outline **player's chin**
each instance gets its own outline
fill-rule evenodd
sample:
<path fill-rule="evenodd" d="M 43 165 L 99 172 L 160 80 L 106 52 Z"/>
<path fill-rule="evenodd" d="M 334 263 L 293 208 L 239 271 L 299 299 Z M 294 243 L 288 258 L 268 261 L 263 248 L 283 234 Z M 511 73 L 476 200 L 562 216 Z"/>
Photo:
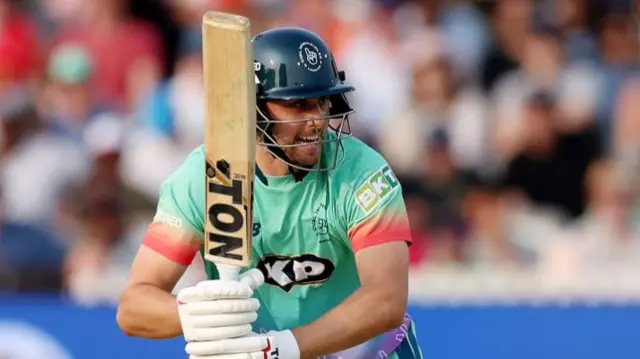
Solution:
<path fill-rule="evenodd" d="M 321 144 L 310 144 L 308 145 L 301 146 L 295 149 L 292 158 L 295 162 L 301 166 L 310 168 L 317 164 L 319 160 L 321 152 Z"/>

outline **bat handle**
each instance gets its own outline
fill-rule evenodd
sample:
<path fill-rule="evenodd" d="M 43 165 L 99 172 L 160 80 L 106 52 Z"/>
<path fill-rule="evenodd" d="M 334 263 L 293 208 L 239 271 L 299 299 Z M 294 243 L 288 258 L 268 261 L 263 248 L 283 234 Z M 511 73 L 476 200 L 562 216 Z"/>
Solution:
<path fill-rule="evenodd" d="M 225 280 L 227 280 L 238 281 L 239 279 L 241 267 L 225 264 L 216 264 L 217 270 L 218 270 L 220 279 Z"/>

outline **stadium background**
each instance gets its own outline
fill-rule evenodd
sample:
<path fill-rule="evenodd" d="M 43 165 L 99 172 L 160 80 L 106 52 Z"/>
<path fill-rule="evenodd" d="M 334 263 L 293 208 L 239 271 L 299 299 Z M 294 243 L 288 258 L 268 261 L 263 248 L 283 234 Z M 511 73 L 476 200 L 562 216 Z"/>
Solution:
<path fill-rule="evenodd" d="M 411 305 L 426 358 L 640 358 L 640 280 L 640 107 L 638 1 L 629 0 L 127 0 L 0 0 L 0 317 L 0 358 L 18 359 L 184 358 L 181 339 L 157 342 L 125 337 L 116 326 L 113 307 L 146 225 L 152 216 L 160 183 L 201 140 L 202 116 L 200 14 L 211 7 L 250 15 L 256 31 L 277 25 L 297 25 L 316 31 L 326 38 L 357 91 L 350 98 L 357 111 L 351 122 L 354 133 L 385 154 L 403 183 L 416 243 L 412 248 Z M 202 279 L 201 263 L 195 261 L 179 286 Z"/>

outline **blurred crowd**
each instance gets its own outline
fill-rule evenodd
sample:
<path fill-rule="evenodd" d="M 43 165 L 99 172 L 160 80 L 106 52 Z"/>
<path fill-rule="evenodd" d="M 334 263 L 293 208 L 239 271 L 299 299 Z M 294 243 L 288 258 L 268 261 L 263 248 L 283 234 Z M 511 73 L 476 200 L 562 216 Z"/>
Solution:
<path fill-rule="evenodd" d="M 200 25 L 202 12 L 212 8 L 250 15 L 255 33 L 279 25 L 296 25 L 315 31 L 326 39 L 356 90 L 349 98 L 357 113 L 351 117 L 352 132 L 385 155 L 403 184 L 416 243 L 411 249 L 412 266 L 425 271 L 434 266 L 461 268 L 465 271 L 543 269 L 547 275 L 569 278 L 616 268 L 640 270 L 640 98 L 638 9 L 636 0 L 51 0 L 0 0 L 0 289 L 7 291 L 69 291 L 78 299 L 115 298 L 155 207 L 161 182 L 202 139 L 203 109 Z M 202 277 L 197 260 L 186 278 Z"/>

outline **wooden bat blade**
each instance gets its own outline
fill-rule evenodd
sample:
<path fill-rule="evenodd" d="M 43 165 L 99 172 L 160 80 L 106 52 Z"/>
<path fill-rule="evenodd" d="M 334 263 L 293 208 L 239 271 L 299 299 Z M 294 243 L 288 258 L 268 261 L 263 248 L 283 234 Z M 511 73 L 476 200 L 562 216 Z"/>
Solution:
<path fill-rule="evenodd" d="M 226 29 L 232 31 L 245 32 L 249 33 L 250 27 L 250 20 L 246 17 L 240 15 L 222 12 L 212 11 L 207 11 L 203 16 L 203 24 L 209 26 L 219 29 Z"/>
<path fill-rule="evenodd" d="M 250 266 L 251 258 L 253 181 L 255 172 L 256 111 L 255 76 L 253 70 L 253 56 L 251 47 L 250 20 L 239 15 L 210 11 L 203 16 L 203 68 L 205 96 L 205 124 L 204 145 L 206 166 L 205 259 L 220 264 L 241 267 Z"/>

